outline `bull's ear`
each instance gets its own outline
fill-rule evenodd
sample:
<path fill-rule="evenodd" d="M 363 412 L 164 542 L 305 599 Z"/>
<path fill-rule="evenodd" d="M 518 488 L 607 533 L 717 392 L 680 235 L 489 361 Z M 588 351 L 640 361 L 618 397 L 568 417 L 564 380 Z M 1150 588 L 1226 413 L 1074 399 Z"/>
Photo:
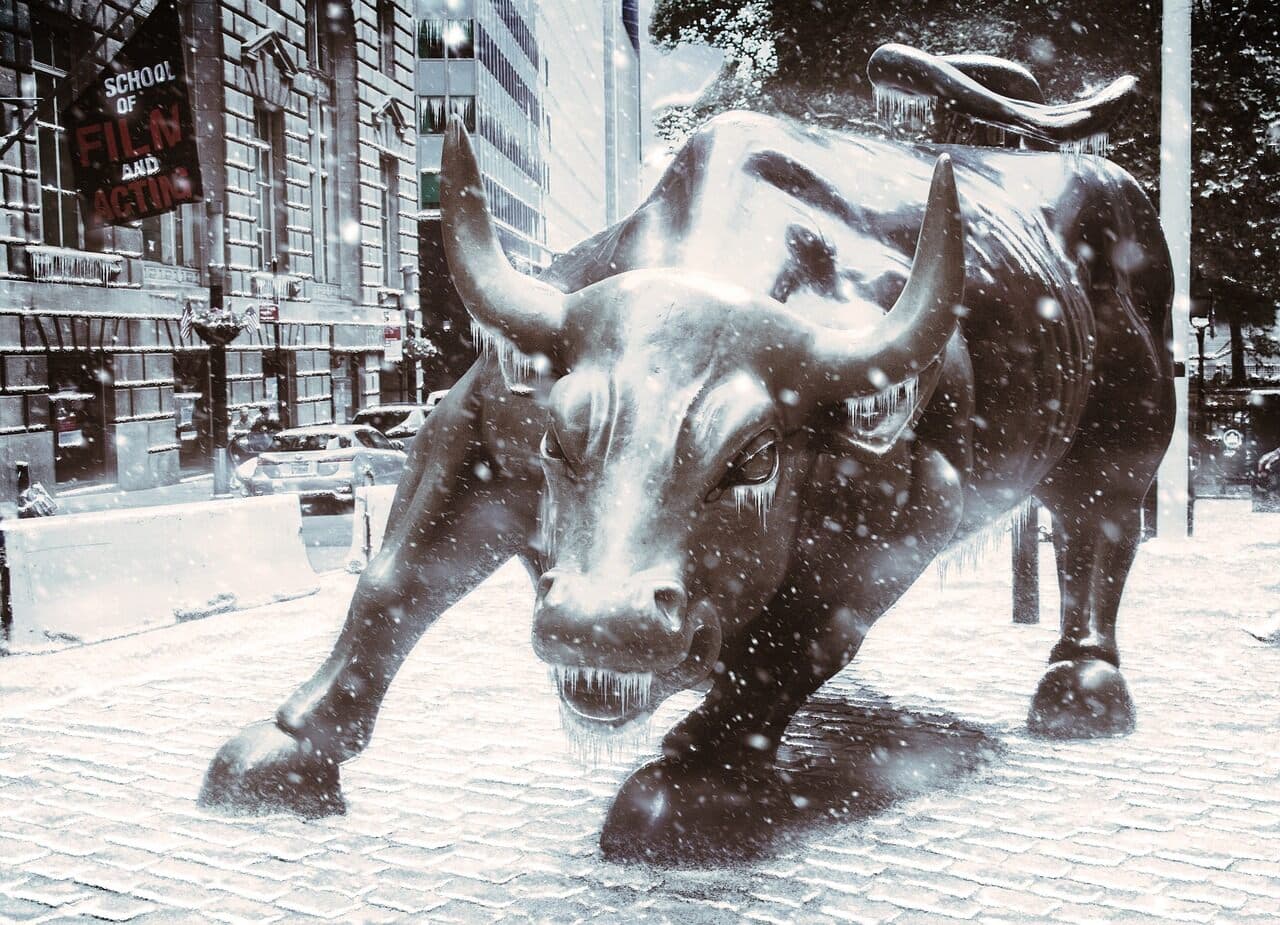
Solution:
<path fill-rule="evenodd" d="M 827 410 L 826 425 L 819 436 L 823 450 L 838 455 L 850 454 L 878 459 L 886 455 L 916 424 L 930 400 L 941 376 L 945 354 L 915 377 L 902 384 L 872 396 L 849 399 Z"/>

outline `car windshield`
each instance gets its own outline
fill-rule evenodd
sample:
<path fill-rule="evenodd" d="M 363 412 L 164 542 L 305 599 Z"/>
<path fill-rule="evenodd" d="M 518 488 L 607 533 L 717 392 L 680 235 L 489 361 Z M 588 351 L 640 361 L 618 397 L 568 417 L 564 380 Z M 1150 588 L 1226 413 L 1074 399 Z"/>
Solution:
<path fill-rule="evenodd" d="M 316 433 L 291 434 L 283 433 L 275 435 L 272 446 L 272 451 L 283 452 L 299 452 L 343 449 L 351 447 L 351 440 L 347 436 L 331 433 L 320 432 Z"/>
<path fill-rule="evenodd" d="M 410 414 L 407 410 L 367 410 L 356 413 L 353 423 L 371 426 L 379 431 L 384 432 L 404 422 Z"/>

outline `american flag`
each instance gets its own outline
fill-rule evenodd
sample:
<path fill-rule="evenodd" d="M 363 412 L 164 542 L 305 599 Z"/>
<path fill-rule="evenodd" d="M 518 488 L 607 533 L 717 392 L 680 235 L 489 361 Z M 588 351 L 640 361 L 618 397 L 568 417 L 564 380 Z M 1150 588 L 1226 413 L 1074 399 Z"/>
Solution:
<path fill-rule="evenodd" d="M 188 300 L 184 305 L 179 324 L 180 330 L 180 336 L 184 341 L 190 338 L 192 330 L 193 312 L 192 303 Z"/>

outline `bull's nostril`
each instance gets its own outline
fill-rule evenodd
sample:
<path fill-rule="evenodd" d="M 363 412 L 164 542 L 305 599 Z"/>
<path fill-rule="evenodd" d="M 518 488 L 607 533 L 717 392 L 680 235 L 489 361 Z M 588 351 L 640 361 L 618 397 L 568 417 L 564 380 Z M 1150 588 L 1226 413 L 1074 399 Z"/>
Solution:
<path fill-rule="evenodd" d="M 683 625 L 684 615 L 687 604 L 687 595 L 683 588 L 674 584 L 664 584 L 654 588 L 654 601 L 665 622 L 672 631 L 679 631 Z"/>

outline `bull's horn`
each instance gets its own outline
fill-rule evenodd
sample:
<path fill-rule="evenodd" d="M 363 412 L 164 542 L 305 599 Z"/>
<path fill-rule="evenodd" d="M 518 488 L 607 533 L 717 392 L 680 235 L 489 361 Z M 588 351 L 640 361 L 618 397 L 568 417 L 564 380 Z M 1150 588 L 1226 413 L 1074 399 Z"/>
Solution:
<path fill-rule="evenodd" d="M 444 140 L 441 186 L 442 236 L 454 284 L 469 313 L 484 329 L 506 336 L 522 353 L 552 355 L 564 322 L 565 296 L 553 287 L 515 271 L 503 252 L 487 206 L 482 179 L 471 142 L 460 118 L 451 115 Z"/>
<path fill-rule="evenodd" d="M 892 309 L 867 333 L 843 336 L 826 328 L 813 340 L 817 368 L 825 374 L 825 384 L 819 386 L 820 399 L 836 399 L 868 395 L 912 379 L 938 357 L 945 348 L 956 326 L 956 307 L 962 302 L 965 273 L 962 224 L 950 156 L 943 154 L 936 163 L 921 233 L 907 283 Z"/>

